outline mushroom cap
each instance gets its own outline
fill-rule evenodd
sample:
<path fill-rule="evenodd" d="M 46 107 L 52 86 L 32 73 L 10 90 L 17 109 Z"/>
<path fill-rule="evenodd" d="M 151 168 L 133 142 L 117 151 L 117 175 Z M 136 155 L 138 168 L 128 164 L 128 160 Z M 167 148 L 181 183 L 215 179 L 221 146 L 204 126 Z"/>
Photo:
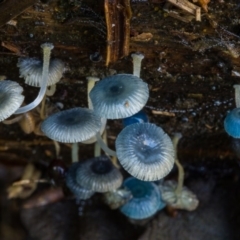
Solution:
<path fill-rule="evenodd" d="M 118 136 L 115 143 L 116 145 L 116 151 L 119 161 L 123 168 L 133 176 L 141 180 L 148 181 L 155 181 L 160 179 L 166 176 L 170 172 L 173 167 L 174 163 L 174 158 L 175 154 L 173 145 L 169 136 L 159 127 L 154 124 L 148 123 L 136 123 L 128 126 L 123 129 Z"/>
<path fill-rule="evenodd" d="M 34 58 L 19 58 L 18 62 L 17 67 L 19 67 L 20 75 L 21 78 L 22 76 L 25 80 L 25 83 L 31 86 L 38 87 L 40 87 L 42 80 L 42 74 L 43 64 L 42 60 L 41 60 Z M 50 61 L 49 69 L 49 73 L 48 86 L 56 84 L 60 79 L 62 76 L 64 69 L 64 63 L 59 59 L 54 59 Z"/>
<path fill-rule="evenodd" d="M 154 183 L 141 181 L 135 178 L 131 177 L 124 181 L 123 185 L 130 190 L 133 196 L 127 203 L 120 208 L 120 211 L 129 218 L 139 220 L 148 218 L 152 216 L 159 210 L 165 207 L 166 205 L 161 198 L 160 192 L 158 188 Z"/>
<path fill-rule="evenodd" d="M 93 136 L 100 130 L 101 126 L 101 118 L 97 115 L 92 110 L 84 108 L 74 108 L 67 110 L 56 113 L 50 116 L 44 120 L 41 126 L 42 132 L 48 137 L 53 140 L 66 143 L 70 143 L 81 142 L 91 138 Z"/>
<path fill-rule="evenodd" d="M 240 138 L 240 108 L 236 108 L 232 110 L 227 114 L 227 115 L 224 121 L 224 128 L 225 130 L 231 137 L 236 138 Z"/>
<path fill-rule="evenodd" d="M 122 183 L 123 179 L 122 175 L 118 169 L 114 166 L 108 157 L 104 156 L 99 156 L 101 157 L 90 158 L 92 159 L 87 160 L 81 164 L 77 171 L 77 182 L 81 185 L 96 192 L 105 192 L 112 191 L 120 187 Z"/>
<path fill-rule="evenodd" d="M 9 80 L 0 81 L 0 121 L 2 121 L 14 114 L 17 109 L 22 105 L 24 98 L 24 97 L 21 93 L 23 92 L 23 88 L 16 82 Z"/>
<path fill-rule="evenodd" d="M 117 119 L 129 117 L 138 112 L 143 108 L 147 101 L 149 96 L 149 92 L 148 85 L 139 78 L 131 74 L 118 74 L 104 79 L 99 82 L 94 86 L 89 95 L 91 99 L 93 107 L 95 112 L 102 117 L 109 119 Z"/>
<path fill-rule="evenodd" d="M 125 127 L 131 124 L 137 123 L 141 123 L 148 122 L 148 117 L 146 113 L 142 110 L 139 111 L 139 112 L 127 118 L 124 118 L 122 121 L 122 122 L 124 126 Z"/>
<path fill-rule="evenodd" d="M 94 193 L 94 191 L 87 189 L 86 189 L 80 185 L 76 182 L 76 174 L 77 169 L 81 166 L 81 163 L 73 163 L 70 167 L 67 173 L 66 178 L 66 184 L 67 186 L 70 190 L 76 197 L 78 199 L 89 199 Z"/>

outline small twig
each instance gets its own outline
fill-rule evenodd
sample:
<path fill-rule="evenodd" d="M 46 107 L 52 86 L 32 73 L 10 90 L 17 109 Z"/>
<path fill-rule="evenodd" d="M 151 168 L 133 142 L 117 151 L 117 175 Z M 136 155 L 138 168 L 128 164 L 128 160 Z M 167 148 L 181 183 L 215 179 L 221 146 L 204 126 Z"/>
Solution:
<path fill-rule="evenodd" d="M 164 116 L 175 117 L 175 113 L 171 112 L 162 111 L 152 110 L 152 113 L 156 115 L 163 115 Z"/>
<path fill-rule="evenodd" d="M 19 186 L 26 185 L 34 183 L 50 183 L 50 181 L 45 179 L 38 179 L 34 180 L 30 179 L 24 179 L 13 183 L 12 186 Z"/>

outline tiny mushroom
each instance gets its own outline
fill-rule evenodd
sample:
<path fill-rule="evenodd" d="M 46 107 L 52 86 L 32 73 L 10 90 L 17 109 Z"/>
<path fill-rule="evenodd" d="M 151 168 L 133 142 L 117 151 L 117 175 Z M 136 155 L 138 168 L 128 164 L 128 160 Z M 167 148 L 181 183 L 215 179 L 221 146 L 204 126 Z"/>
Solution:
<path fill-rule="evenodd" d="M 149 96 L 149 92 L 148 85 L 139 78 L 130 74 L 120 74 L 108 77 L 102 80 L 95 85 L 89 94 L 91 99 L 94 111 L 99 115 L 104 118 L 111 119 L 119 119 L 128 117 L 138 112 L 143 108 L 147 101 Z"/>
<path fill-rule="evenodd" d="M 154 124 L 148 123 L 136 123 L 128 126 L 123 129 L 118 136 L 115 143 L 116 147 L 116 153 L 120 163 L 126 171 L 130 173 L 133 176 L 141 180 L 148 181 L 155 181 L 161 179 L 166 176 L 170 172 L 173 167 L 174 163 L 174 154 L 175 156 L 173 145 L 169 136 L 159 127 Z"/>
<path fill-rule="evenodd" d="M 91 138 L 93 136 L 100 130 L 101 126 L 101 118 L 95 114 L 93 110 L 77 107 L 79 108 L 74 108 L 56 113 L 50 116 L 44 120 L 41 126 L 41 129 L 44 134 L 51 139 L 59 142 L 70 143 L 81 142 Z"/>
<path fill-rule="evenodd" d="M 18 83 L 10 80 L 2 80 L 4 81 L 0 81 L 0 121 L 2 121 L 9 117 L 18 109 L 19 109 L 23 102 L 24 98 L 23 94 L 22 96 L 23 89 Z"/>
<path fill-rule="evenodd" d="M 124 126 L 125 127 L 131 124 L 137 123 L 141 123 L 148 122 L 148 117 L 146 113 L 142 110 L 139 111 L 139 112 L 127 118 L 124 118 L 122 121 L 122 122 Z"/>
<path fill-rule="evenodd" d="M 236 108 L 232 110 L 227 114 L 227 115 L 224 121 L 224 126 L 225 130 L 231 137 L 236 138 L 240 138 L 240 108 Z"/>
<path fill-rule="evenodd" d="M 106 192 L 115 190 L 121 186 L 123 179 L 123 177 L 119 170 L 114 166 L 108 157 L 104 156 L 99 156 L 101 157 L 96 157 L 85 161 L 81 165 L 77 170 L 77 182 L 81 185 L 96 192 Z"/>
<path fill-rule="evenodd" d="M 19 114 L 27 112 L 38 106 L 44 97 L 47 89 L 48 80 L 49 70 L 49 63 L 50 59 L 51 51 L 54 47 L 53 44 L 49 43 L 45 43 L 41 45 L 41 46 L 43 50 L 43 61 L 42 76 L 42 80 L 40 86 L 40 90 L 38 94 L 38 95 L 34 101 L 27 105 L 19 108 L 14 114 Z"/>
<path fill-rule="evenodd" d="M 141 181 L 135 178 L 131 177 L 124 181 L 123 186 L 130 190 L 133 196 L 129 201 L 120 208 L 120 210 L 123 214 L 132 219 L 139 220 L 140 220 L 148 218 L 152 216 L 158 211 L 164 208 L 166 205 L 162 199 L 161 198 L 160 192 L 158 188 L 154 183 Z"/>

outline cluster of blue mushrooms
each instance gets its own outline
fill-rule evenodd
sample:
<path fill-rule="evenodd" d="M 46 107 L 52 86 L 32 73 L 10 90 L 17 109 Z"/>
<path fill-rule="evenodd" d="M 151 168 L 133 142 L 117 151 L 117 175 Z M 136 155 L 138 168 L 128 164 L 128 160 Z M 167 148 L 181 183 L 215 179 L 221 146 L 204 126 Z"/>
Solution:
<path fill-rule="evenodd" d="M 153 182 L 166 177 L 172 169 L 175 161 L 175 152 L 173 144 L 170 138 L 161 127 L 149 122 L 148 118 L 143 109 L 149 98 L 149 91 L 147 83 L 140 78 L 141 62 L 144 56 L 140 53 L 132 54 L 134 66 L 133 74 L 117 74 L 100 80 L 92 77 L 88 77 L 88 108 L 82 108 L 78 107 L 61 111 L 53 114 L 44 119 L 41 126 L 42 132 L 53 141 L 72 144 L 72 155 L 73 162 L 66 175 L 66 185 L 79 201 L 91 198 L 95 192 L 103 194 L 110 207 L 119 208 L 123 214 L 132 219 L 142 220 L 150 217 L 160 210 L 165 207 L 167 201 L 163 201 L 161 188 Z M 62 76 L 64 67 L 63 61 L 56 59 L 50 60 L 52 44 L 47 43 L 42 45 L 44 55 L 43 62 L 34 58 L 27 59 L 23 58 L 19 59 L 18 66 L 20 70 L 20 77 L 24 78 L 26 84 L 41 88 L 37 97 L 31 104 L 21 107 L 24 100 L 23 89 L 18 83 L 8 80 L 0 81 L 0 121 L 4 120 L 13 114 L 19 114 L 27 112 L 34 108 L 42 101 L 47 93 L 47 86 L 52 86 L 53 92 L 56 84 Z M 124 127 L 117 137 L 115 143 L 115 150 L 110 149 L 102 137 L 108 119 L 121 119 Z M 78 145 L 80 143 L 95 143 L 95 146 L 100 146 L 106 155 L 101 155 L 101 151 L 97 151 L 93 158 L 79 162 L 78 155 Z M 114 160 L 118 160 L 123 169 L 132 176 L 123 182 L 123 177 Z M 239 111 L 234 111 L 235 115 L 239 115 Z M 234 121 L 227 118 L 226 122 Z"/>

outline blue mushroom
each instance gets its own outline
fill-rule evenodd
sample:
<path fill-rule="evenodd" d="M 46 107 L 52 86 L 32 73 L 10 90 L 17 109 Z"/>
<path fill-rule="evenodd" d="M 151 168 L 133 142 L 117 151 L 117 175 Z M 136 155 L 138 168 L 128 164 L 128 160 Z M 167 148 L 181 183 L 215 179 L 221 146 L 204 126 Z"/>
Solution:
<path fill-rule="evenodd" d="M 139 78 L 130 74 L 118 74 L 104 79 L 99 82 L 94 86 L 89 95 L 92 102 L 93 108 L 96 113 L 100 116 L 107 119 L 119 119 L 128 117 L 140 111 L 145 105 L 147 101 L 149 96 L 149 92 L 148 85 Z"/>
<path fill-rule="evenodd" d="M 135 178 L 131 177 L 124 181 L 123 186 L 129 189 L 131 192 L 133 196 L 127 203 L 120 208 L 120 211 L 126 216 L 132 219 L 139 220 L 145 219 L 150 217 L 152 216 L 158 211 L 165 207 L 166 205 L 161 198 L 160 192 L 158 188 L 154 183 L 141 181 Z"/>
<path fill-rule="evenodd" d="M 161 179 L 167 175 L 173 167 L 175 154 L 174 150 L 173 145 L 169 136 L 159 127 L 154 124 L 148 123 L 136 123 L 128 126 L 123 129 L 118 136 L 115 143 L 116 147 L 116 153 L 120 163 L 126 171 L 130 173 L 133 176 L 141 180 L 148 181 L 155 181 Z"/>
<path fill-rule="evenodd" d="M 240 108 L 236 108 L 232 110 L 227 114 L 227 115 L 224 121 L 224 126 L 225 130 L 231 137 L 236 138 L 240 138 Z"/>
<path fill-rule="evenodd" d="M 41 129 L 46 136 L 53 140 L 66 143 L 70 143 L 81 142 L 89 139 L 95 135 L 101 128 L 101 118 L 93 112 L 93 110 L 77 107 L 79 108 L 74 108 L 56 113 L 50 116 L 44 120 L 41 126 Z"/>
<path fill-rule="evenodd" d="M 124 127 L 125 127 L 131 124 L 137 123 L 141 123 L 148 122 L 148 118 L 146 113 L 142 110 L 139 111 L 139 112 L 127 118 L 124 118 L 122 121 Z"/>
<path fill-rule="evenodd" d="M 0 81 L 0 122 L 11 116 L 17 109 L 19 109 L 24 100 L 24 96 L 22 95 L 23 89 L 18 83 L 10 80 L 3 80 L 5 81 Z"/>

